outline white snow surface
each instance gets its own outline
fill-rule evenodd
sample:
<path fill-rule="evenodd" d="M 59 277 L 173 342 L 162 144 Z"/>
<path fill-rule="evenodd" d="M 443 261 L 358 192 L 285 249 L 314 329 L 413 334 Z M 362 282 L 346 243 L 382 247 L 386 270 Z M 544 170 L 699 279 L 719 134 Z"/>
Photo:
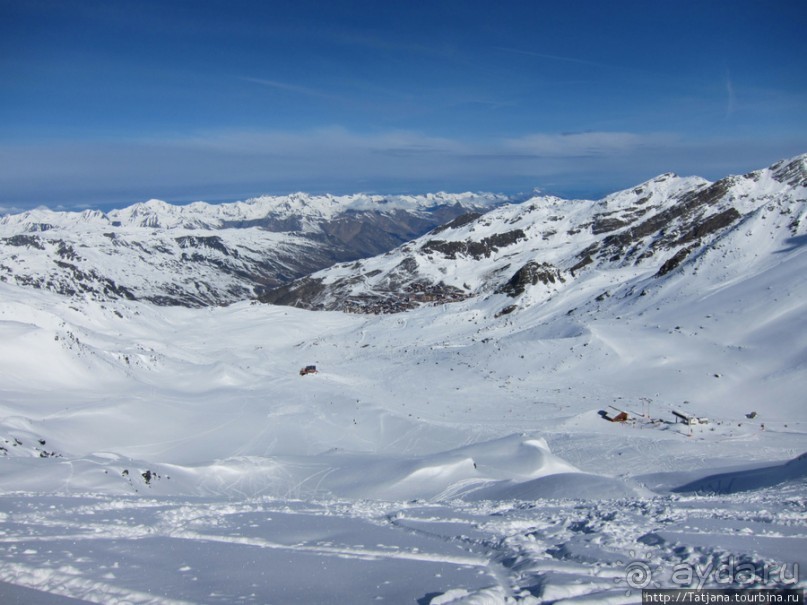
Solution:
<path fill-rule="evenodd" d="M 524 293 L 518 313 L 495 317 L 509 299 L 503 293 L 378 317 L 242 303 L 209 309 L 169 308 L 128 301 L 101 302 L 0 283 L 0 597 L 3 603 L 496 603 L 640 603 L 642 587 L 807 587 L 807 408 L 804 395 L 807 358 L 807 226 L 782 228 L 784 200 L 772 200 L 706 252 L 642 296 L 626 295 L 646 275 L 622 268 L 594 271 L 549 296 Z M 629 284 L 597 304 L 580 304 L 614 283 Z M 677 177 L 663 175 L 644 187 L 678 188 Z M 804 199 L 788 205 L 787 224 L 804 215 Z M 709 420 L 692 426 L 676 422 L 673 411 Z M 689 584 L 681 585 L 681 566 L 698 571 Z M 621 410 L 630 414 L 626 424 L 606 421 Z M 607 198 L 599 203 L 616 210 L 623 198 Z M 319 373 L 301 376 L 298 369 L 314 363 Z M 567 201 L 563 217 L 578 210 Z"/>

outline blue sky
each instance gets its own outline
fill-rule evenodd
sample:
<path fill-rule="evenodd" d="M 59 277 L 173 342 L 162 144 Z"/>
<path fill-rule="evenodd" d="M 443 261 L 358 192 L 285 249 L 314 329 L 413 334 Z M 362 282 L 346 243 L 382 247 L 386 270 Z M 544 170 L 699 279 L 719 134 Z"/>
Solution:
<path fill-rule="evenodd" d="M 669 171 L 714 179 L 768 165 L 781 158 L 807 152 L 807 3 L 803 0 L 716 1 L 656 0 L 482 2 L 471 0 L 344 1 L 0 0 L 0 208 L 119 206 L 155 197 L 172 201 L 243 199 L 261 193 L 370 191 L 384 193 L 481 190 L 512 192 L 539 189 L 550 193 L 596 197 Z"/>

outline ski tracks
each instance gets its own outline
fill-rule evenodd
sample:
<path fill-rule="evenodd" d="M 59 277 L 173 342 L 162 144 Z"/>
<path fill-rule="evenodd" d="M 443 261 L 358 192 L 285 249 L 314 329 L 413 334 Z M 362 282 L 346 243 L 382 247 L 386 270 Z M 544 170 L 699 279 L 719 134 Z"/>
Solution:
<path fill-rule="evenodd" d="M 638 594 L 628 573 L 636 569 L 646 573 L 648 586 L 669 586 L 669 575 L 675 565 L 729 562 L 736 553 L 744 553 L 742 562 L 759 566 L 774 556 L 759 551 L 769 541 L 776 541 L 776 552 L 799 552 L 804 539 L 807 508 L 803 484 L 748 494 L 667 496 L 610 500 L 540 500 L 528 502 L 401 502 L 256 498 L 247 500 L 72 496 L 7 495 L 0 498 L 2 528 L 0 532 L 0 582 L 93 602 L 173 605 L 188 602 L 227 602 L 288 601 L 277 596 L 307 585 L 332 583 L 340 574 L 314 581 L 321 568 L 374 574 L 367 598 L 382 595 L 396 603 L 404 593 L 390 589 L 403 577 L 419 577 L 404 588 L 420 592 L 414 599 L 424 603 L 448 603 L 454 600 L 528 605 L 569 599 L 616 603 L 635 602 Z M 250 581 L 254 597 L 239 591 Z M 153 574 L 161 576 L 162 584 L 151 584 Z M 314 596 L 298 593 L 295 603 Z M 323 477 L 313 474 L 306 480 L 317 481 Z M 153 562 L 146 568 L 139 567 L 145 559 Z M 286 564 L 288 572 L 273 572 Z"/>

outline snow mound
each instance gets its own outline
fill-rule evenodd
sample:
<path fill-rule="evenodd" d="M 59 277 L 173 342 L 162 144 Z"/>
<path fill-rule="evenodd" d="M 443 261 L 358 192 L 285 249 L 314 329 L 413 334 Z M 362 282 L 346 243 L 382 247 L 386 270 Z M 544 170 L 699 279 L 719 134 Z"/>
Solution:
<path fill-rule="evenodd" d="M 418 457 L 383 457 L 367 454 L 330 453 L 320 456 L 276 458 L 277 480 L 285 479 L 298 493 L 392 501 L 420 499 L 443 501 L 459 498 L 480 499 L 473 496 L 480 487 L 490 491 L 484 499 L 497 499 L 494 486 L 515 486 L 538 478 L 559 474 L 572 477 L 580 472 L 576 468 L 551 453 L 545 441 L 539 437 L 523 435 L 511 435 L 505 437 L 460 448 Z"/>
<path fill-rule="evenodd" d="M 504 481 L 470 494 L 466 499 L 471 500 L 526 500 L 549 499 L 578 499 L 595 500 L 616 499 L 639 495 L 640 491 L 619 479 L 599 475 L 577 472 L 579 473 L 558 473 L 523 482 Z"/>
<path fill-rule="evenodd" d="M 428 602 L 429 605 L 503 605 L 507 602 L 505 592 L 502 587 L 496 586 L 473 591 L 469 591 L 463 588 L 453 589 L 432 598 Z"/>
<path fill-rule="evenodd" d="M 706 493 L 729 494 L 758 490 L 791 482 L 802 482 L 807 481 L 807 453 L 803 453 L 798 457 L 783 464 L 750 469 L 727 472 L 710 475 L 685 484 L 672 491 L 681 493 Z"/>
<path fill-rule="evenodd" d="M 399 471 L 383 482 L 379 491 L 384 497 L 396 499 L 420 498 L 445 499 L 472 493 L 481 486 L 502 483 L 518 485 L 526 481 L 559 473 L 572 474 L 579 472 L 576 468 L 551 453 L 545 440 L 524 435 L 513 435 L 421 458 L 402 465 Z"/>

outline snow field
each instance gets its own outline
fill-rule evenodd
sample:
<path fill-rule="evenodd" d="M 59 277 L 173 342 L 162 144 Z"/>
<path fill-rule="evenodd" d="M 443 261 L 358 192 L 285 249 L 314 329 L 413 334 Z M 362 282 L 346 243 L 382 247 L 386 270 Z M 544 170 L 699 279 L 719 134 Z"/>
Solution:
<path fill-rule="evenodd" d="M 0 282 L 0 601 L 15 603 L 422 603 L 638 603 L 642 587 L 806 587 L 807 551 L 807 409 L 804 405 L 807 323 L 803 203 L 777 197 L 777 185 L 764 170 L 754 178 L 737 179 L 730 202 L 750 212 L 741 225 L 661 279 L 653 276 L 658 264 L 590 268 L 561 285 L 528 288 L 511 314 L 496 316 L 513 298 L 492 294 L 389 316 L 360 316 L 242 303 L 220 308 L 188 309 L 65 298 Z M 497 217 L 530 231 L 529 243 L 492 258 L 491 271 L 543 251 L 551 263 L 569 257 L 552 238 L 576 224 L 584 205 L 550 200 L 542 209 L 503 207 L 473 227 L 477 237 L 495 233 Z M 603 212 L 630 212 L 641 196 L 653 201 L 708 183 L 664 176 L 600 202 Z M 477 289 L 487 282 L 467 259 L 422 268 Z M 694 426 L 675 421 L 672 411 L 709 420 Z M 676 582 L 675 569 L 697 572 L 686 586 Z M 133 221 L 167 210 L 151 202 Z M 543 212 L 551 228 L 539 227 L 526 212 Z M 606 421 L 622 410 L 631 417 L 624 423 Z M 299 369 L 312 363 L 320 372 L 300 377 Z M 439 236 L 465 238 L 472 226 Z M 190 206 L 183 221 L 210 209 Z"/>
<path fill-rule="evenodd" d="M 791 487 L 719 496 L 674 496 L 647 498 L 432 503 L 257 498 L 246 501 L 89 495 L 32 496 L 16 493 L 0 497 L 4 512 L 2 538 L 5 546 L 0 567 L 0 594 L 15 596 L 20 587 L 53 597 L 52 602 L 207 603 L 407 603 L 443 603 L 640 602 L 640 588 L 628 574 L 632 570 L 647 571 L 647 586 L 676 586 L 671 573 L 686 566 L 696 571 L 696 587 L 724 587 L 728 568 L 756 569 L 759 577 L 741 576 L 740 586 L 794 586 L 804 559 L 804 488 Z"/>
<path fill-rule="evenodd" d="M 804 451 L 806 419 L 800 397 L 799 360 L 801 316 L 792 296 L 803 284 L 783 266 L 750 285 L 734 284 L 670 310 L 661 303 L 682 290 L 620 302 L 549 321 L 554 307 L 533 307 L 517 318 L 491 323 L 497 300 L 374 318 L 244 304 L 213 310 L 156 309 L 134 303 L 107 305 L 26 293 L 27 306 L 14 301 L 20 290 L 4 285 L 0 315 L 8 337 L 0 345 L 4 373 L 0 422 L 7 451 L 0 476 L 4 562 L 0 571 L 0 595 L 23 602 L 38 594 L 55 602 L 208 603 L 288 603 L 401 602 L 445 603 L 636 602 L 639 592 L 628 584 L 629 563 L 647 565 L 656 584 L 669 587 L 674 566 L 742 561 L 764 571 L 767 564 L 802 564 L 807 526 L 803 459 L 781 466 Z M 765 377 L 782 378 L 779 400 L 765 407 L 743 391 Z M 781 295 L 763 324 L 750 321 L 768 295 L 768 280 L 781 284 Z M 630 410 L 638 420 L 628 425 L 605 422 L 597 412 L 609 405 Z M 711 418 L 711 424 L 689 427 L 670 422 L 673 407 Z M 74 368 L 40 379 L 42 366 Z M 316 363 L 320 373 L 301 378 L 298 368 Z M 34 355 L 25 336 L 44 333 Z M 754 408 L 760 415 L 754 422 L 744 416 Z M 52 338 L 70 332 L 79 341 Z M 713 574 L 703 585 L 720 586 Z"/>

